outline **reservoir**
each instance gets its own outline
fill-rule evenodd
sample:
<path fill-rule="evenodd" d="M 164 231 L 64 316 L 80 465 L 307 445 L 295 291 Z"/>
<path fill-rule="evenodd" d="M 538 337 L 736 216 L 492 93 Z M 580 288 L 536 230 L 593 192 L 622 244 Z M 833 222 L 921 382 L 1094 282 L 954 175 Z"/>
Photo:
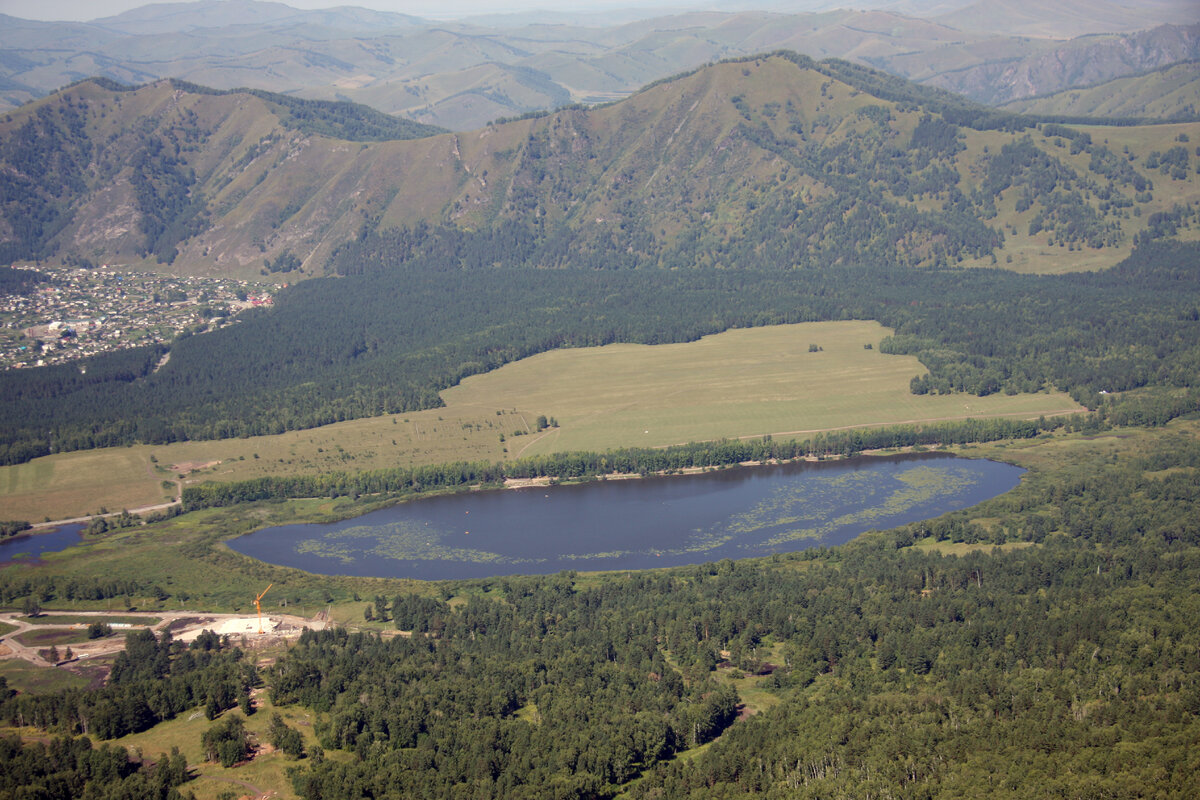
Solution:
<path fill-rule="evenodd" d="M 1014 488 L 1025 470 L 1008 464 L 939 454 L 910 455 L 733 468 L 688 475 L 600 481 L 564 486 L 487 490 L 419 499 L 336 523 L 286 525 L 261 530 L 228 542 L 234 550 L 264 561 L 316 573 L 430 580 L 476 578 L 515 574 L 546 574 L 566 570 L 644 569 L 761 556 L 844 543 L 867 530 L 889 528 L 971 506 Z"/>

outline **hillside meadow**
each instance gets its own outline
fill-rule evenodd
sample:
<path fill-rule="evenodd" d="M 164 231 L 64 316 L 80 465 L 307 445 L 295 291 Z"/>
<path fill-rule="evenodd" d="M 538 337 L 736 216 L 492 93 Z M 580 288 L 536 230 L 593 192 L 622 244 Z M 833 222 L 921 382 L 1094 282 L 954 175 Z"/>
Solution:
<path fill-rule="evenodd" d="M 57 454 L 0 470 L 0 519 L 68 519 L 101 511 L 139 508 L 171 501 L 180 487 L 210 480 L 229 481 L 272 475 L 473 461 L 496 461 L 552 452 L 664 446 L 692 441 L 772 435 L 798 439 L 821 430 L 996 416 L 1032 418 L 1081 411 L 1066 394 L 912 395 L 909 380 L 927 372 L 915 357 L 881 354 L 877 344 L 891 332 L 873 321 L 843 321 L 732 330 L 688 343 L 650 346 L 630 344 L 550 351 L 471 378 L 443 392 L 444 408 L 344 422 L 315 429 L 262 437 L 114 448 Z M 538 416 L 552 418 L 559 426 L 537 431 Z"/>

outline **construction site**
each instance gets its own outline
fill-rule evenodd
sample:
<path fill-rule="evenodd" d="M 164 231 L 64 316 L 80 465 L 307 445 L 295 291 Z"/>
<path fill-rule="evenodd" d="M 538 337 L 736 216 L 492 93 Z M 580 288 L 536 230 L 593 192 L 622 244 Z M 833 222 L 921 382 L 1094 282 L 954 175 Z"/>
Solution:
<path fill-rule="evenodd" d="M 328 622 L 324 611 L 311 619 L 294 615 L 261 613 L 261 601 L 265 590 L 255 598 L 256 615 L 218 614 L 190 611 L 154 612 L 44 611 L 32 617 L 19 612 L 0 612 L 0 622 L 14 628 L 0 638 L 0 659 L 22 659 L 35 665 L 70 669 L 96 663 L 92 660 L 113 656 L 124 648 L 126 634 L 132 631 L 151 630 L 158 636 L 167 631 L 174 640 L 189 643 L 205 631 L 211 631 L 243 649 L 259 649 L 298 637 L 304 629 L 323 630 Z"/>

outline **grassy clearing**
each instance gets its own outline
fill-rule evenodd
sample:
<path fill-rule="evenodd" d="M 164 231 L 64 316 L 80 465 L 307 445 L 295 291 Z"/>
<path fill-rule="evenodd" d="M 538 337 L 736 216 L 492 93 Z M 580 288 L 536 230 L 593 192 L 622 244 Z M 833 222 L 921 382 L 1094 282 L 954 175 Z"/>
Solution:
<path fill-rule="evenodd" d="M 23 465 L 0 468 L 0 517 L 38 521 L 45 518 L 64 519 L 93 514 L 103 509 L 115 511 L 151 506 L 175 499 L 177 482 L 185 485 L 211 480 L 243 480 L 268 475 L 368 470 L 408 464 L 443 463 L 465 460 L 499 460 L 504 456 L 499 434 L 526 425 L 517 414 L 455 409 L 435 409 L 427 411 L 346 422 L 316 429 L 256 438 L 176 443 L 168 446 L 141 445 L 52 455 Z"/>
<path fill-rule="evenodd" d="M 113 743 L 152 760 L 176 747 L 184 754 L 197 777 L 181 788 L 195 794 L 198 800 L 214 800 L 224 792 L 235 790 L 239 796 L 256 795 L 244 784 L 249 784 L 261 792 L 274 791 L 273 797 L 296 798 L 284 771 L 289 767 L 305 763 L 276 752 L 261 753 L 249 762 L 228 769 L 204 760 L 200 737 L 215 723 L 206 719 L 200 707 L 175 719 L 158 725 L 147 731 L 117 739 Z M 287 724 L 300 731 L 304 738 L 306 751 L 317 743 L 312 730 L 313 715 L 304 709 L 272 706 L 265 693 L 257 699 L 262 705 L 253 715 L 246 717 L 246 728 L 259 742 L 264 743 L 271 713 L 278 712 Z M 225 714 L 241 714 L 234 709 Z"/>
<path fill-rule="evenodd" d="M 999 550 L 1013 550 L 1033 546 L 1033 542 L 1010 542 L 1001 545 L 944 541 L 939 541 L 930 536 L 916 541 L 913 546 L 925 551 L 936 552 L 945 555 L 963 556 L 973 552 Z"/>
<path fill-rule="evenodd" d="M 6 678 L 10 688 L 29 693 L 49 693 L 74 688 L 83 688 L 89 684 L 89 679 L 64 668 L 46 667 L 36 666 L 24 660 L 14 658 L 0 659 L 0 677 Z"/>
<path fill-rule="evenodd" d="M 913 421 L 1008 415 L 1032 417 L 1076 411 L 1080 408 L 1064 394 L 975 397 L 968 395 L 911 395 L 908 381 L 926 371 L 914 357 L 880 354 L 877 343 L 890 331 L 872 321 L 848 321 L 733 330 L 691 343 L 651 346 L 629 344 L 548 352 L 470 379 L 442 393 L 446 408 L 346 422 L 311 430 L 257 438 L 117 448 L 55 455 L 0 469 L 0 518 L 25 519 L 62 518 L 157 504 L 174 497 L 176 480 L 184 484 L 335 470 L 356 471 L 395 466 L 473 460 L 493 461 L 548 452 L 665 445 L 726 437 L 803 436 L 812 431 Z M 539 414 L 556 418 L 560 427 L 539 434 L 533 431 Z"/>

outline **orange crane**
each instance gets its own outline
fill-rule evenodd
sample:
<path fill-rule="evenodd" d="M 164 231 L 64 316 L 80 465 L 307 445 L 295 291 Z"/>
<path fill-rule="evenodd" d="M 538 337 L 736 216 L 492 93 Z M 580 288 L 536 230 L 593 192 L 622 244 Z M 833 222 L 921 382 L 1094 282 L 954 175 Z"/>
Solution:
<path fill-rule="evenodd" d="M 269 586 L 256 596 L 255 601 L 256 610 L 258 614 L 258 625 L 259 629 L 258 632 L 260 635 L 263 633 L 261 621 L 261 606 L 260 602 L 261 600 L 273 585 L 273 583 L 268 585 Z"/>

